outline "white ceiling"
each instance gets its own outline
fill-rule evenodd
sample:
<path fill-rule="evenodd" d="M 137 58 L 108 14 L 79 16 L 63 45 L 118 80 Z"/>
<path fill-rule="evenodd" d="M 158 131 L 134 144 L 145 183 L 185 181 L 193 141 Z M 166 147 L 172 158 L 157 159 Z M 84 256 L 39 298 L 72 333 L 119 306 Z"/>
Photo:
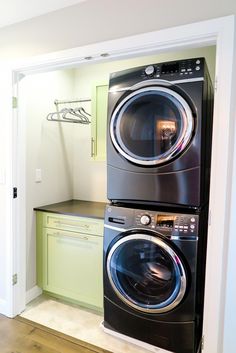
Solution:
<path fill-rule="evenodd" d="M 0 27 L 3 27 L 9 25 L 29 19 L 38 16 L 63 8 L 82 2 L 86 1 L 88 0 L 0 0 Z"/>

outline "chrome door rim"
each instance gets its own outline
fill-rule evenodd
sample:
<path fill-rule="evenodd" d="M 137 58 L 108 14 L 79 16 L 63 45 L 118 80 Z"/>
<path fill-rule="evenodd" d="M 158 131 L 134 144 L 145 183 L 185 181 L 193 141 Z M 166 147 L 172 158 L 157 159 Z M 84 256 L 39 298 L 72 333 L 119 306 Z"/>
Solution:
<path fill-rule="evenodd" d="M 153 166 L 166 163 L 179 154 L 186 148 L 191 139 L 194 127 L 194 121 L 192 112 L 188 103 L 184 100 L 182 96 L 173 90 L 172 89 L 155 85 L 157 86 L 151 86 L 140 88 L 136 90 L 124 98 L 118 105 L 114 111 L 111 117 L 110 126 L 110 133 L 111 139 L 115 147 L 123 157 L 132 162 L 139 165 L 148 166 Z M 122 116 L 121 114 L 122 108 L 124 109 L 127 102 L 134 97 L 141 93 L 147 92 L 149 91 L 155 91 L 165 93 L 174 98 L 179 102 L 183 110 L 181 114 L 183 121 L 183 125 L 182 132 L 180 136 L 175 143 L 169 150 L 159 156 L 161 158 L 155 157 L 151 159 L 145 158 L 136 158 L 130 154 L 124 151 L 120 145 L 117 141 L 115 134 L 115 121 L 120 121 Z"/>
<path fill-rule="evenodd" d="M 186 273 L 181 261 L 179 257 L 173 249 L 169 245 L 159 238 L 151 235 L 137 233 L 134 235 L 129 235 L 122 238 L 115 243 L 112 247 L 108 254 L 106 265 L 109 280 L 111 285 L 113 289 L 117 295 L 123 302 L 137 310 L 147 313 L 163 313 L 169 311 L 173 309 L 180 303 L 184 296 L 186 291 L 187 284 Z M 178 293 L 172 301 L 168 300 L 173 296 L 173 294 L 163 303 L 168 302 L 165 306 L 158 308 L 143 307 L 135 303 L 128 295 L 124 296 L 118 289 L 113 280 L 110 268 L 111 260 L 113 254 L 118 247 L 123 244 L 131 240 L 147 240 L 152 242 L 156 244 L 166 251 L 170 256 L 174 263 L 176 268 L 178 268 L 180 276 L 180 285 Z"/>

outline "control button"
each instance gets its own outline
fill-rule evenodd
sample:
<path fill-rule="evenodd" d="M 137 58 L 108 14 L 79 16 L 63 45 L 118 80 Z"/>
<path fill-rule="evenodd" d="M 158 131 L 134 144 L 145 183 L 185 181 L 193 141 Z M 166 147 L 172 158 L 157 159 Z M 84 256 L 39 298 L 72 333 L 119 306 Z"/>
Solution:
<path fill-rule="evenodd" d="M 196 64 L 199 65 L 200 64 L 200 60 L 198 60 L 200 59 L 196 60 Z"/>
<path fill-rule="evenodd" d="M 194 73 L 192 71 L 188 73 L 190 74 L 190 75 Z"/>
<path fill-rule="evenodd" d="M 153 75 L 153 74 L 155 70 L 154 66 L 150 65 L 151 66 L 147 66 L 145 69 L 145 74 L 149 76 L 149 75 Z"/>
<path fill-rule="evenodd" d="M 188 226 L 184 226 L 184 229 L 188 229 Z"/>
<path fill-rule="evenodd" d="M 193 217 L 189 220 L 191 220 L 191 222 L 195 222 L 195 218 Z"/>
<path fill-rule="evenodd" d="M 179 232 L 183 232 L 183 229 L 180 229 Z"/>
<path fill-rule="evenodd" d="M 160 77 L 160 74 L 157 74 L 156 77 Z"/>
<path fill-rule="evenodd" d="M 185 74 L 181 72 L 180 75 L 181 75 Z"/>
<path fill-rule="evenodd" d="M 181 72 L 185 72 L 187 70 L 185 69 L 181 69 Z"/>
<path fill-rule="evenodd" d="M 188 73 L 189 72 L 193 70 L 190 68 L 187 69 Z"/>
<path fill-rule="evenodd" d="M 196 66 L 195 69 L 197 71 L 201 70 L 200 69 L 200 66 Z"/>
<path fill-rule="evenodd" d="M 184 229 L 184 233 L 187 233 L 189 231 L 185 230 Z"/>
<path fill-rule="evenodd" d="M 183 226 L 179 226 L 179 229 L 183 229 Z"/>
<path fill-rule="evenodd" d="M 191 229 L 195 229 L 195 225 L 191 224 L 190 227 Z"/>
<path fill-rule="evenodd" d="M 142 225 L 149 225 L 151 222 L 151 217 L 148 215 L 143 215 L 142 217 L 141 215 L 140 221 Z"/>
<path fill-rule="evenodd" d="M 188 72 L 185 72 L 185 75 L 188 75 Z"/>

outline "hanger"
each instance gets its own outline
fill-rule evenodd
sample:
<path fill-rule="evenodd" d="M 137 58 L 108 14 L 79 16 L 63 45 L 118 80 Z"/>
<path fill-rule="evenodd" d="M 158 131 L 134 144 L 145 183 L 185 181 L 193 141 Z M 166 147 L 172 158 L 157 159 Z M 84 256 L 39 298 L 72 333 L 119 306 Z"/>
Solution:
<path fill-rule="evenodd" d="M 45 118 L 49 121 L 66 122 L 84 124 L 90 124 L 91 122 L 88 118 L 92 116 L 82 107 L 70 108 L 64 108 L 59 111 L 58 106 L 58 104 L 85 102 L 92 101 L 89 99 L 83 99 L 85 100 L 67 101 L 61 101 L 55 100 L 54 105 L 55 103 L 57 111 L 55 112 L 49 113 Z"/>
<path fill-rule="evenodd" d="M 84 109 L 83 108 L 74 108 L 76 109 L 70 108 L 65 108 L 59 113 L 62 113 L 62 117 L 63 119 L 77 121 L 78 119 L 80 123 L 85 124 L 89 124 L 90 122 L 87 115 L 85 115 L 86 113 Z M 87 114 L 90 116 L 91 116 L 88 112 Z M 83 111 L 82 110 L 80 109 L 83 109 Z M 81 114 L 81 110 L 82 112 Z M 83 112 L 84 111 L 84 114 Z M 75 117 L 77 118 L 74 118 Z"/>

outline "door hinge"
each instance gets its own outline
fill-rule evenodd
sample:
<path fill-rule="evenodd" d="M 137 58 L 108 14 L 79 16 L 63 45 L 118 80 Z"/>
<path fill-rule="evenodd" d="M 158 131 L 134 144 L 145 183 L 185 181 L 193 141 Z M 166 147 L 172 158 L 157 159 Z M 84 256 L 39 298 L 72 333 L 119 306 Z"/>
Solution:
<path fill-rule="evenodd" d="M 18 194 L 17 193 L 18 189 L 17 191 L 17 187 L 13 187 L 13 198 L 17 198 Z"/>
<path fill-rule="evenodd" d="M 212 215 L 211 214 L 211 210 L 209 210 L 208 217 L 208 226 L 211 226 L 211 219 Z"/>
<path fill-rule="evenodd" d="M 202 336 L 201 344 L 201 348 L 200 352 L 204 350 L 204 336 Z"/>
<path fill-rule="evenodd" d="M 217 77 L 215 77 L 214 86 L 215 93 L 217 91 L 218 85 L 218 81 Z"/>
<path fill-rule="evenodd" d="M 12 277 L 12 284 L 13 286 L 17 284 L 18 280 L 18 278 L 17 274 L 14 274 Z"/>
<path fill-rule="evenodd" d="M 12 98 L 12 107 L 13 109 L 18 107 L 18 98 L 14 96 Z"/>

